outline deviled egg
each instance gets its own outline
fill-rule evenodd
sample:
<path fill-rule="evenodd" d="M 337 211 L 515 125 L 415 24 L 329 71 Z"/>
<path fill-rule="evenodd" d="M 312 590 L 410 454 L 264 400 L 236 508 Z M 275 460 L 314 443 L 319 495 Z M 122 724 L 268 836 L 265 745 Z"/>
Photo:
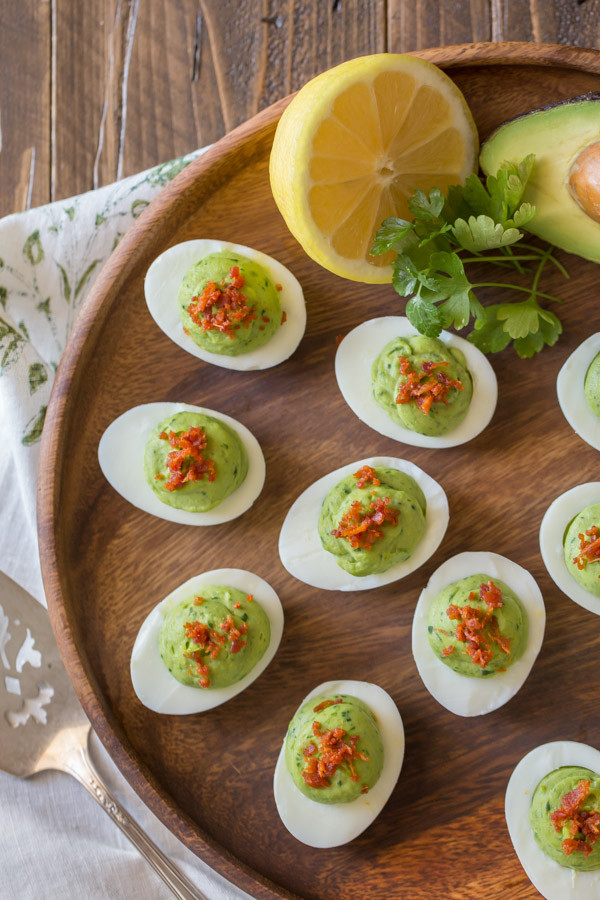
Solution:
<path fill-rule="evenodd" d="M 207 408 L 179 403 L 159 402 L 141 405 L 128 410 L 111 423 L 100 440 L 98 451 L 99 463 L 103 473 L 114 489 L 135 506 L 155 516 L 178 523 L 203 526 L 220 524 L 242 515 L 256 500 L 262 489 L 265 477 L 265 461 L 258 441 L 246 427 L 231 417 Z"/>
<path fill-rule="evenodd" d="M 510 837 L 518 857 L 529 879 L 546 900 L 579 900 L 600 897 L 600 840 L 596 840 L 600 809 L 600 751 L 588 745 L 571 741 L 555 741 L 539 746 L 527 754 L 514 769 L 507 787 L 505 805 L 505 814 Z M 591 827 L 585 828 L 587 818 Z"/>
<path fill-rule="evenodd" d="M 279 598 L 271 586 L 259 576 L 242 569 L 217 569 L 195 576 L 178 587 L 152 609 L 140 628 L 131 655 L 131 678 L 136 695 L 145 706 L 159 713 L 177 715 L 202 712 L 224 703 L 248 687 L 267 667 L 277 651 L 283 631 L 283 611 Z"/>
<path fill-rule="evenodd" d="M 528 675 L 542 646 L 545 627 L 545 607 L 541 592 L 531 574 L 517 564 L 499 554 L 484 552 L 464 552 L 448 560 L 434 572 L 419 598 L 413 619 L 412 648 L 417 668 L 426 688 L 439 703 L 454 714 L 468 717 L 489 713 L 507 702 L 521 687 Z"/>
<path fill-rule="evenodd" d="M 596 333 L 583 342 L 568 358 L 560 370 L 557 380 L 557 394 L 560 407 L 571 428 L 585 441 L 596 449 L 600 451 L 600 333 Z"/>
<path fill-rule="evenodd" d="M 181 348 L 208 363 L 236 370 L 265 369 L 279 364 L 294 352 L 303 336 L 306 325 L 306 308 L 301 286 L 289 270 L 275 259 L 249 247 L 219 240 L 199 239 L 176 244 L 156 258 L 147 272 L 145 283 L 146 302 L 151 315 L 163 332 Z"/>
<path fill-rule="evenodd" d="M 309 585 L 323 589 L 347 591 L 371 589 L 396 581 L 417 569 L 435 552 L 445 534 L 449 517 L 448 502 L 443 488 L 420 468 L 407 460 L 385 457 L 373 457 L 348 464 L 321 478 L 304 491 L 292 505 L 284 521 L 279 538 L 279 550 L 281 561 L 290 574 Z"/>
<path fill-rule="evenodd" d="M 401 716 L 392 698 L 380 687 L 370 683 L 350 680 L 325 682 L 308 694 L 291 721 L 279 755 L 274 774 L 274 795 L 278 812 L 285 826 L 296 839 L 312 847 L 323 848 L 339 846 L 352 840 L 368 827 L 385 805 L 399 777 L 404 757 L 404 732 Z"/>
<path fill-rule="evenodd" d="M 336 353 L 335 368 L 338 385 L 346 402 L 359 419 L 378 432 L 397 441 L 415 446 L 440 448 L 456 446 L 472 439 L 485 429 L 493 415 L 497 399 L 497 381 L 494 371 L 483 353 L 467 341 L 444 330 L 438 338 L 428 338 L 418 334 L 406 317 L 388 316 L 367 321 L 356 327 L 343 338 Z"/>
<path fill-rule="evenodd" d="M 540 549 L 545 566 L 557 586 L 573 601 L 591 612 L 600 616 L 600 482 L 591 482 L 576 486 L 555 499 L 544 515 L 540 529 Z"/>

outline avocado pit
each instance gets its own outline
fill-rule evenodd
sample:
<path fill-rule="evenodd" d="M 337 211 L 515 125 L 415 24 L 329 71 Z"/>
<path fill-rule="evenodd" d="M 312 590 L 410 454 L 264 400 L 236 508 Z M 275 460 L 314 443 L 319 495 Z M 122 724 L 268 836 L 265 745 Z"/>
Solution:
<path fill-rule="evenodd" d="M 600 222 L 600 140 L 585 147 L 575 158 L 569 170 L 568 177 L 568 187 L 571 195 L 587 215 L 596 222 Z"/>

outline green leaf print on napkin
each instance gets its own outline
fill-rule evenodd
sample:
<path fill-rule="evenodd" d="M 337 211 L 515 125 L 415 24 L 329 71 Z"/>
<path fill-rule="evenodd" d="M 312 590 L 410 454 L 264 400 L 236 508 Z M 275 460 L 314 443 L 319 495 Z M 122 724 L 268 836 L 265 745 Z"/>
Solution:
<path fill-rule="evenodd" d="M 43 405 L 40 409 L 38 414 L 31 419 L 29 421 L 25 427 L 25 432 L 21 440 L 22 444 L 27 446 L 35 443 L 40 439 L 45 419 L 47 407 Z"/>
<path fill-rule="evenodd" d="M 48 374 L 46 368 L 42 363 L 34 363 L 30 365 L 28 378 L 29 384 L 30 394 L 32 394 L 43 384 L 48 380 Z"/>
<path fill-rule="evenodd" d="M 25 242 L 23 249 L 23 253 L 25 257 L 31 265 L 35 266 L 42 262 L 44 258 L 44 253 L 41 242 L 39 230 L 36 229 L 35 231 L 31 233 Z"/>
<path fill-rule="evenodd" d="M 0 317 L 0 351 L 2 354 L 0 361 L 0 369 L 6 369 L 19 358 L 25 339 L 15 328 Z"/>

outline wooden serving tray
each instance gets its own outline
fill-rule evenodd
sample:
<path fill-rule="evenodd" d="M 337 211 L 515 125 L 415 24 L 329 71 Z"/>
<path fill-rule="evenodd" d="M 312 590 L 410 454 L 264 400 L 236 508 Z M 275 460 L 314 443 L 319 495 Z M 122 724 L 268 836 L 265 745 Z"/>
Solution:
<path fill-rule="evenodd" d="M 511 846 L 503 814 L 505 785 L 516 762 L 533 747 L 551 739 L 575 739 L 600 747 L 598 704 L 598 619 L 566 598 L 548 577 L 537 549 L 541 516 L 555 496 L 574 485 L 597 478 L 598 454 L 571 431 L 556 402 L 556 374 L 570 352 L 598 327 L 598 267 L 559 252 L 571 275 L 570 282 L 547 272 L 544 289 L 566 298 L 559 312 L 566 330 L 558 344 L 532 360 L 519 360 L 511 349 L 491 358 L 499 380 L 499 404 L 491 425 L 473 442 L 451 450 L 419 450 L 382 437 L 360 422 L 343 401 L 334 379 L 335 338 L 369 317 L 402 313 L 404 304 L 391 288 L 346 282 L 315 265 L 294 241 L 277 212 L 269 189 L 268 160 L 272 137 L 286 98 L 232 132 L 188 168 L 154 201 L 111 256 L 84 305 L 59 368 L 43 435 L 39 498 L 39 527 L 44 581 L 56 638 L 81 702 L 116 764 L 154 813 L 205 862 L 260 900 L 296 896 L 312 900 L 448 900 L 522 900 L 539 896 L 526 877 Z M 436 555 L 408 578 L 378 590 L 345 594 L 314 590 L 287 575 L 276 551 L 280 526 L 292 501 L 312 482 L 341 464 L 376 454 L 405 456 L 440 481 L 448 494 L 451 515 L 448 533 Z M 475 719 L 457 718 L 436 703 L 422 685 L 411 655 L 410 630 L 416 598 L 434 569 L 458 551 L 486 549 L 504 554 L 530 570 L 543 589 L 548 615 L 545 644 L 529 678 L 516 697 L 495 713 Z M 315 850 L 298 843 L 280 823 L 272 796 L 273 768 L 289 720 L 304 695 L 319 682 L 340 678 L 370 680 L 384 687 L 399 705 L 407 736 L 405 764 L 393 796 L 374 824 L 354 842 L 338 849 Z M 195 573 L 223 566 L 244 567 L 267 579 L 280 594 L 286 617 L 282 647 L 263 676 L 240 696 L 207 714 L 186 717 L 159 716 L 144 708 L 134 696 L 129 676 L 129 655 L 140 623 L 157 601 Z M 209 236 L 254 246 L 287 264 L 304 286 L 309 315 L 306 336 L 292 359 L 272 370 L 242 373 L 207 365 L 178 349 L 152 322 L 143 299 L 143 276 L 154 257 L 175 242 Z M 231 523 L 209 529 L 188 528 L 154 518 L 130 506 L 103 479 L 95 455 L 100 436 L 111 421 L 133 405 L 167 399 L 214 407 L 241 420 L 259 438 L 268 464 L 265 490 L 250 511 Z M 557 100 L 600 89 L 600 53 L 574 48 L 527 44 L 475 44 L 431 50 L 420 54 L 445 68 L 465 94 L 483 138 L 505 119 Z"/>

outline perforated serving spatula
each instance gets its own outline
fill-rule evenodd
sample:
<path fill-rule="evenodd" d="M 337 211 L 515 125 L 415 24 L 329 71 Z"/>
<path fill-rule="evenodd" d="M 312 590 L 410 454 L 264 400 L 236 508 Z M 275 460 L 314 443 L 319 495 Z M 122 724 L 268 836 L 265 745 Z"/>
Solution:
<path fill-rule="evenodd" d="M 179 900 L 207 900 L 183 874 L 178 871 L 113 797 L 94 767 L 88 752 L 88 742 L 91 726 L 74 692 L 60 657 L 46 610 L 18 585 L 0 571 L 0 769 L 22 778 L 49 769 L 67 772 L 79 781 L 132 842 Z"/>

